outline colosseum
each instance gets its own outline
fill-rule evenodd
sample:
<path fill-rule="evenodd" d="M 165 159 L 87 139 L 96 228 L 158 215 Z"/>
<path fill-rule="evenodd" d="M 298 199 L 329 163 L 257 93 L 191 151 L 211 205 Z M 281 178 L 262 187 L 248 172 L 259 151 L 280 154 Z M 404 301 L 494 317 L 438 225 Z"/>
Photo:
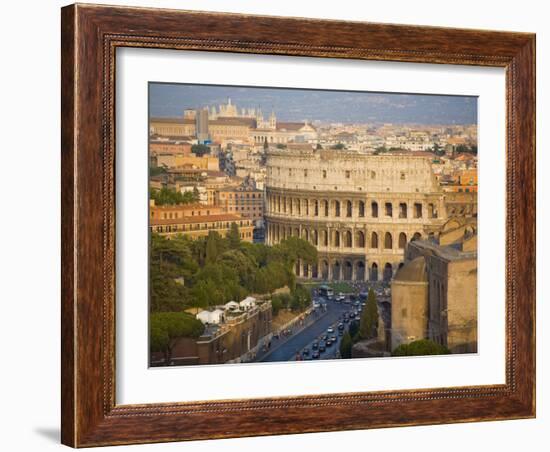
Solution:
<path fill-rule="evenodd" d="M 294 151 L 285 149 L 268 149 L 267 156 L 266 200 L 266 242 L 271 246 L 290 236 L 297 236 L 309 241 L 318 249 L 319 262 L 315 265 L 296 263 L 295 273 L 298 277 L 328 280 L 350 280 L 361 281 L 390 280 L 402 263 L 407 242 L 436 235 L 447 220 L 446 194 L 442 191 L 433 173 L 429 157 L 410 155 L 371 155 L 329 150 Z M 471 203 L 455 204 L 453 211 L 459 206 L 463 215 L 475 214 L 475 206 Z"/>

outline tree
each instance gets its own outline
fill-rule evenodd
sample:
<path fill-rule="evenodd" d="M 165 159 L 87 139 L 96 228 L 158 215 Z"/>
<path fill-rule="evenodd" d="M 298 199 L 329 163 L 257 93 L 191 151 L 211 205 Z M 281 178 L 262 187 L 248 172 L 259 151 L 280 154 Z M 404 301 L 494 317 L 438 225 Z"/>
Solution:
<path fill-rule="evenodd" d="M 422 339 L 420 340 L 414 341 L 408 344 L 402 344 L 399 346 L 392 352 L 392 356 L 415 356 L 436 355 L 451 354 L 448 348 L 433 341 L 428 339 Z"/>
<path fill-rule="evenodd" d="M 283 306 L 283 303 L 281 299 L 279 298 L 273 298 L 272 301 L 271 306 L 272 304 L 272 312 L 273 316 L 277 316 L 281 308 L 282 310 Z"/>
<path fill-rule="evenodd" d="M 378 310 L 376 298 L 374 291 L 370 288 L 367 299 L 366 304 L 362 312 L 360 321 L 359 330 L 359 334 L 361 339 L 370 339 L 376 337 L 377 333 L 378 317 Z"/>
<path fill-rule="evenodd" d="M 150 189 L 150 198 L 155 201 L 155 205 L 167 205 L 186 204 L 196 202 L 198 201 L 198 192 L 188 192 L 182 193 L 178 191 L 164 187 L 159 190 L 157 189 Z"/>
<path fill-rule="evenodd" d="M 196 156 L 201 157 L 205 155 L 210 153 L 210 148 L 207 146 L 203 144 L 194 144 L 196 145 L 192 145 L 191 150 Z"/>
<path fill-rule="evenodd" d="M 352 320 L 349 324 L 348 331 L 353 342 L 357 342 L 360 338 L 358 332 L 359 334 L 359 322 L 356 320 Z"/>
<path fill-rule="evenodd" d="M 352 358 L 351 357 L 352 353 L 352 349 L 353 343 L 351 335 L 347 331 L 342 337 L 342 339 L 340 345 L 340 354 L 341 358 L 346 359 Z"/>
<path fill-rule="evenodd" d="M 222 239 L 218 232 L 210 230 L 208 234 L 206 241 L 205 262 L 208 264 L 215 262 L 219 255 L 221 250 L 221 246 Z"/>
<path fill-rule="evenodd" d="M 238 223 L 233 222 L 227 235 L 230 250 L 231 249 L 238 249 L 240 246 L 240 241 L 241 243 L 239 228 L 237 224 Z"/>
<path fill-rule="evenodd" d="M 151 352 L 161 352 L 164 354 L 165 364 L 169 365 L 171 360 L 173 348 L 178 338 L 185 337 L 198 338 L 204 331 L 204 325 L 193 316 L 184 312 L 164 312 L 160 313 L 153 313 L 150 317 L 150 344 Z"/>

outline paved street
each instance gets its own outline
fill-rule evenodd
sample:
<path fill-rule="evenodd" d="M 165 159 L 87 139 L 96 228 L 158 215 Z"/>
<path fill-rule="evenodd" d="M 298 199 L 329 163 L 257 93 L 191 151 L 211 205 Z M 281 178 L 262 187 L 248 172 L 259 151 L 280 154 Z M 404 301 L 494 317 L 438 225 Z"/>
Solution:
<path fill-rule="evenodd" d="M 298 353 L 304 348 L 310 346 L 313 341 L 326 332 L 327 328 L 338 322 L 339 317 L 346 311 L 351 309 L 349 305 L 329 301 L 327 304 L 327 311 L 324 315 L 320 316 L 318 320 L 277 347 L 277 343 L 272 345 L 276 348 L 270 354 L 261 359 L 262 362 L 290 361 L 295 360 L 297 351 Z M 339 340 L 334 344 L 320 357 L 325 358 L 334 356 L 339 346 Z M 337 332 L 334 333 L 337 337 Z"/>

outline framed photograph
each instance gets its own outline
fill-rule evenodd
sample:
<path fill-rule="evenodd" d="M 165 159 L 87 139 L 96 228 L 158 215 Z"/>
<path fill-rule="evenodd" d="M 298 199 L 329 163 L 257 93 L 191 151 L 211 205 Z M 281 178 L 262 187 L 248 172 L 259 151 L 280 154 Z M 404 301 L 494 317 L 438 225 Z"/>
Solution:
<path fill-rule="evenodd" d="M 535 38 L 533 34 L 76 4 L 62 8 L 62 443 L 79 447 L 524 418 L 535 417 Z"/>

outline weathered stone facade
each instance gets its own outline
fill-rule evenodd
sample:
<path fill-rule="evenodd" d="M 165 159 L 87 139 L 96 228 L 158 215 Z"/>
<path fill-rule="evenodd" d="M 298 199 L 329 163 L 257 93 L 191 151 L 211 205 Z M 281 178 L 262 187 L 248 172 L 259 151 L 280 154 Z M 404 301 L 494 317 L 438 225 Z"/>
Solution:
<path fill-rule="evenodd" d="M 429 157 L 409 155 L 367 155 L 339 150 L 290 150 L 269 149 L 267 156 L 266 199 L 266 239 L 268 244 L 275 244 L 290 236 L 299 236 L 311 242 L 318 249 L 319 261 L 317 265 L 296 265 L 296 274 L 300 277 L 333 280 L 390 280 L 403 260 L 404 250 L 409 241 L 436 235 L 447 218 L 445 196 L 434 177 Z"/>

